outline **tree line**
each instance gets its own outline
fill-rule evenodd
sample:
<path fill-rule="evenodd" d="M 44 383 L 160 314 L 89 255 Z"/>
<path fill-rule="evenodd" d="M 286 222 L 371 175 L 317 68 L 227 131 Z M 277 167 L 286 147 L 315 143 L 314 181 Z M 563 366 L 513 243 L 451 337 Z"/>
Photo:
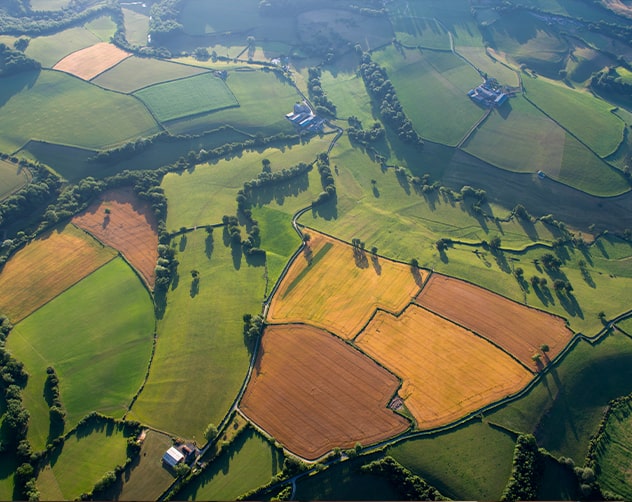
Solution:
<path fill-rule="evenodd" d="M 0 77 L 8 76 L 31 70 L 39 70 L 41 67 L 40 63 L 28 57 L 22 52 L 12 48 L 3 43 L 0 43 Z M 20 47 L 19 41 L 24 39 L 20 39 L 15 42 Z"/>
<path fill-rule="evenodd" d="M 308 89 L 310 97 L 315 106 L 315 110 L 318 115 L 333 117 L 336 117 L 336 105 L 328 98 L 321 85 L 321 69 L 317 67 L 310 67 L 308 70 Z"/>
<path fill-rule="evenodd" d="M 590 82 L 591 88 L 597 91 L 604 91 L 610 93 L 619 94 L 624 97 L 628 97 L 632 96 L 632 82 L 624 80 L 619 74 L 616 67 L 610 67 L 602 70 L 593 75 Z"/>
<path fill-rule="evenodd" d="M 517 439 L 514 451 L 511 476 L 505 489 L 501 497 L 501 501 L 537 500 L 539 486 L 544 467 L 542 455 L 539 452 L 535 437 L 531 434 L 521 434 Z"/>

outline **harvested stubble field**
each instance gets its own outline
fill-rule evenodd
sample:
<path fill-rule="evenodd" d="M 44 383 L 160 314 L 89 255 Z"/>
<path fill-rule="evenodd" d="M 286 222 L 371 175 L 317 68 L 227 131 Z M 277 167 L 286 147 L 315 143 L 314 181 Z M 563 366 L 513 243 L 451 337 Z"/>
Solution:
<path fill-rule="evenodd" d="M 527 366 L 536 369 L 536 364 L 531 358 L 535 353 L 540 351 L 540 346 L 545 343 L 549 348 L 543 359 L 544 364 L 555 358 L 574 336 L 562 318 L 534 309 L 527 307 L 467 282 L 434 273 L 416 300 L 419 304 L 479 334 L 513 355 Z"/>
<path fill-rule="evenodd" d="M 67 225 L 31 242 L 8 261 L 0 274 L 0 311 L 16 323 L 40 307 L 95 270 L 115 257 L 116 253 L 112 248 L 106 247 L 82 231 L 72 225 Z"/>
<path fill-rule="evenodd" d="M 348 448 L 359 442 L 365 445 L 376 443 L 405 431 L 409 427 L 409 422 L 386 407 L 399 385 L 397 378 L 338 338 L 320 329 L 305 325 L 269 326 L 264 334 L 252 377 L 240 405 L 242 412 L 294 453 L 308 459 L 318 458 L 335 447 Z"/>
<path fill-rule="evenodd" d="M 60 60 L 53 68 L 53 69 L 69 73 L 85 80 L 90 80 L 131 55 L 111 43 L 102 42 L 73 53 Z"/>
<path fill-rule="evenodd" d="M 74 224 L 88 232 L 105 244 L 118 250 L 142 276 L 149 287 L 153 288 L 155 280 L 154 268 L 158 257 L 157 250 L 158 243 L 157 228 L 157 222 L 149 204 L 141 200 L 128 188 L 108 191 L 83 212 L 71 220 Z M 109 209 L 109 213 L 104 212 Z"/>
<path fill-rule="evenodd" d="M 525 387 L 533 375 L 515 360 L 490 343 L 459 326 L 415 305 L 410 305 L 399 318 L 380 310 L 355 341 L 360 348 L 403 379 L 403 384 L 399 393 L 416 420 L 420 429 L 427 429 L 447 424 L 487 405 L 514 393 Z"/>
<path fill-rule="evenodd" d="M 272 323 L 307 322 L 332 331 L 346 339 L 352 339 L 370 318 L 377 307 L 397 313 L 401 311 L 416 294 L 426 275 L 421 269 L 416 277 L 408 265 L 373 256 L 366 251 L 362 258 L 355 256 L 352 246 L 309 230 L 311 238 L 305 251 L 292 264 L 270 306 L 268 320 Z"/>

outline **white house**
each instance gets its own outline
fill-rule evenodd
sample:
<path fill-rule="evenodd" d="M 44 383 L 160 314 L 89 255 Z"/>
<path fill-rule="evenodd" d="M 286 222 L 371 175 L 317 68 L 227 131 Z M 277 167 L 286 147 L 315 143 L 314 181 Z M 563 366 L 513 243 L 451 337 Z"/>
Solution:
<path fill-rule="evenodd" d="M 170 466 L 173 467 L 179 463 L 184 459 L 184 455 L 180 451 L 174 447 L 172 447 L 163 455 L 162 460 Z"/>

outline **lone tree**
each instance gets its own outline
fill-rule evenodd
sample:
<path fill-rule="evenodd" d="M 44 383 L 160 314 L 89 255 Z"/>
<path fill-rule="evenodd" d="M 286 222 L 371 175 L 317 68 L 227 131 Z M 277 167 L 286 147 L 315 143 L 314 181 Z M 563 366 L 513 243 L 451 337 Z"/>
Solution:
<path fill-rule="evenodd" d="M 548 344 L 543 343 L 543 344 L 540 345 L 540 350 L 545 353 L 549 352 L 550 348 Z"/>
<path fill-rule="evenodd" d="M 216 437 L 218 433 L 218 429 L 217 428 L 213 423 L 209 423 L 206 428 L 204 432 L 204 436 L 208 442 L 209 441 L 210 441 Z"/>

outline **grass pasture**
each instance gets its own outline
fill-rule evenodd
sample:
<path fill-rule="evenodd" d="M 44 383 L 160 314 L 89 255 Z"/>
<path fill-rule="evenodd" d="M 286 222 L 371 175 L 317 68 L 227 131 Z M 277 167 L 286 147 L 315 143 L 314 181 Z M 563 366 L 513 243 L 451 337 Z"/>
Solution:
<path fill-rule="evenodd" d="M 122 10 L 124 18 L 124 22 L 126 38 L 131 45 L 143 45 L 147 43 L 147 39 L 149 28 L 149 16 L 134 11 L 134 10 L 123 8 Z"/>
<path fill-rule="evenodd" d="M 335 71 L 335 74 L 325 69 L 322 73 L 321 78 L 321 85 L 330 100 L 336 104 L 337 112 L 337 116 L 341 118 L 347 118 L 351 116 L 357 117 L 362 123 L 364 127 L 369 127 L 375 120 L 371 111 L 371 99 L 367 93 L 366 88 L 362 79 L 359 75 L 354 72 L 341 72 Z"/>
<path fill-rule="evenodd" d="M 182 490 L 174 496 L 179 500 L 235 500 L 241 495 L 251 490 L 268 483 L 283 467 L 283 455 L 258 433 L 250 427 L 237 438 L 198 476 Z"/>
<path fill-rule="evenodd" d="M 98 179 L 99 171 L 94 168 L 94 164 L 88 160 L 95 155 L 97 151 L 39 141 L 28 141 L 18 153 L 29 160 L 34 161 L 38 161 L 50 167 L 66 180 L 76 182 L 83 178 L 88 174 Z"/>
<path fill-rule="evenodd" d="M 156 84 L 136 91 L 135 95 L 144 102 L 160 122 L 164 122 L 190 116 L 232 107 L 239 106 L 239 102 L 223 80 L 209 73 L 199 75 L 163 83 Z"/>
<path fill-rule="evenodd" d="M 102 148 L 158 132 L 157 124 L 141 102 L 132 97 L 104 90 L 61 72 L 44 70 L 40 72 L 28 72 L 5 78 L 0 93 L 0 136 L 0 147 L 7 151 L 15 151 L 29 140 L 35 139 L 85 148 Z"/>
<path fill-rule="evenodd" d="M 28 182 L 28 178 L 25 169 L 11 162 L 3 160 L 0 160 L 0 201 L 23 186 Z"/>
<path fill-rule="evenodd" d="M 357 256 L 349 245 L 308 230 L 311 237 L 307 247 L 291 266 L 269 308 L 268 319 L 270 323 L 308 322 L 333 332 L 345 339 L 352 339 L 370 318 L 377 307 L 394 312 L 400 312 L 418 291 L 427 273 L 420 270 L 416 276 L 412 273 L 409 265 L 395 262 L 372 255 L 366 251 Z"/>
<path fill-rule="evenodd" d="M 266 21 L 258 15 L 258 0 L 240 0 L 219 4 L 210 4 L 204 0 L 188 0 L 183 6 L 180 18 L 185 33 L 192 35 L 203 35 L 213 33 L 221 33 L 251 29 Z"/>
<path fill-rule="evenodd" d="M 489 416 L 489 421 L 503 425 L 513 430 L 535 434 L 539 444 L 557 457 L 561 455 L 573 458 L 576 464 L 582 464 L 586 455 L 589 440 L 595 432 L 604 411 L 611 399 L 632 393 L 632 339 L 624 334 L 615 332 L 593 346 L 583 341 L 578 343 L 526 396 L 503 407 Z"/>
<path fill-rule="evenodd" d="M 549 352 L 543 355 L 541 365 L 556 357 L 566 346 L 574 335 L 565 325 L 565 320 L 535 309 L 531 309 L 469 283 L 434 273 L 416 300 L 422 306 L 473 331 L 500 347 L 523 363 L 527 367 L 534 369 L 538 367 L 531 358 L 534 353 L 538 353 L 542 344 L 549 345 Z"/>
<path fill-rule="evenodd" d="M 55 230 L 33 241 L 21 250 L 7 262 L 0 275 L 0 311 L 9 317 L 15 324 L 115 257 L 115 252 L 112 248 L 106 247 L 71 224 L 59 229 Z"/>
<path fill-rule="evenodd" d="M 261 264 L 249 264 L 242 255 L 241 247 L 233 248 L 223 242 L 222 229 L 217 229 L 210 240 L 204 230 L 190 232 L 174 239 L 173 246 L 177 249 L 178 273 L 168 292 L 166 310 L 159 321 L 155 355 L 148 381 L 130 413 L 130 418 L 182 437 L 202 441 L 204 430 L 209 423 L 219 424 L 229 409 L 245 378 L 249 362 L 249 355 L 243 339 L 243 313 L 256 314 L 260 312 L 265 287 L 264 268 Z M 199 271 L 199 281 L 196 286 L 191 275 L 192 270 Z M 182 410 L 194 405 L 195 412 L 182 414 Z M 194 380 L 192 374 L 198 375 Z"/>
<path fill-rule="evenodd" d="M 92 82 L 104 88 L 126 93 L 130 93 L 142 88 L 151 86 L 161 82 L 180 79 L 203 73 L 204 69 L 182 64 L 178 64 L 162 60 L 132 56 L 94 78 Z"/>
<path fill-rule="evenodd" d="M 72 53 L 91 46 L 102 41 L 97 36 L 85 27 L 74 27 L 51 35 L 38 37 L 31 40 L 25 52 L 27 56 L 37 60 L 41 63 L 43 67 L 51 68 L 59 61 L 68 55 Z"/>
<path fill-rule="evenodd" d="M 563 86 L 541 78 L 524 78 L 523 82 L 527 92 L 527 97 L 563 127 L 570 131 L 593 150 L 597 155 L 604 157 L 614 152 L 623 138 L 624 122 L 611 112 L 612 105 L 587 93 L 569 89 Z M 584 117 L 591 117 L 585 121 Z"/>
<path fill-rule="evenodd" d="M 490 53 L 487 48 L 479 47 L 459 47 L 457 51 L 460 54 L 480 70 L 488 74 L 489 77 L 496 78 L 501 85 L 512 86 L 519 86 L 519 80 L 517 71 L 500 62 L 494 57 Z"/>
<path fill-rule="evenodd" d="M 113 19 L 109 16 L 102 16 L 86 23 L 84 26 L 96 36 L 103 42 L 110 42 L 110 39 L 116 34 L 117 26 Z"/>
<path fill-rule="evenodd" d="M 157 248 L 158 244 L 158 228 L 156 218 L 148 202 L 139 199 L 131 189 L 119 189 L 105 192 L 90 206 L 83 212 L 72 219 L 73 224 L 85 230 L 105 244 L 118 250 L 140 274 L 151 290 L 153 289 L 155 278 L 154 270 L 158 256 Z"/>
<path fill-rule="evenodd" d="M 67 56 L 54 65 L 53 69 L 65 72 L 78 77 L 84 80 L 90 80 L 96 76 L 114 66 L 131 55 L 114 45 L 106 42 L 102 42 L 73 53 Z"/>
<path fill-rule="evenodd" d="M 424 438 L 413 439 L 401 442 L 388 450 L 388 454 L 416 474 L 424 478 L 444 494 L 455 500 L 499 500 L 511 473 L 511 463 L 516 439 L 505 432 L 479 421 L 475 421 L 446 433 Z"/>
<path fill-rule="evenodd" d="M 239 407 L 244 414 L 293 453 L 308 459 L 316 459 L 336 447 L 350 448 L 359 442 L 364 445 L 374 444 L 405 431 L 409 426 L 408 421 L 387 408 L 387 404 L 396 391 L 399 383 L 396 377 L 340 339 L 323 330 L 303 324 L 268 326 L 265 331 L 253 374 Z"/>
<path fill-rule="evenodd" d="M 412 17 L 407 14 L 407 9 L 402 10 L 400 5 L 400 9 L 392 10 L 389 14 L 398 41 L 407 46 L 420 46 L 424 48 L 446 50 L 450 50 L 450 40 L 448 32 L 435 18 L 426 18 Z"/>
<path fill-rule="evenodd" d="M 91 492 L 96 482 L 100 480 L 107 471 L 114 471 L 115 466 L 125 464 L 127 442 L 122 430 L 113 425 L 101 425 L 94 427 L 86 427 L 68 437 L 62 447 L 55 449 L 51 459 L 40 471 L 37 478 L 36 485 L 40 492 L 41 500 L 69 500 L 79 498 L 82 493 Z"/>
<path fill-rule="evenodd" d="M 380 310 L 354 342 L 360 348 L 404 380 L 399 394 L 405 401 L 406 407 L 416 419 L 418 428 L 423 430 L 445 425 L 487 405 L 517 392 L 526 386 L 533 376 L 528 370 L 486 340 L 474 335 L 460 326 L 412 304 L 398 318 Z"/>
<path fill-rule="evenodd" d="M 453 146 L 459 142 L 475 122 L 482 117 L 484 110 L 473 103 L 467 95 L 468 91 L 481 83 L 481 78 L 475 70 L 461 59 L 451 53 L 437 52 L 422 52 L 418 50 L 398 50 L 390 46 L 373 54 L 373 60 L 385 68 L 401 102 L 416 130 L 423 138 Z M 446 116 L 458 117 L 458 120 L 446 120 Z"/>
<path fill-rule="evenodd" d="M 118 258 L 98 270 L 15 326 L 7 343 L 8 350 L 24 364 L 30 376 L 23 394 L 25 406 L 31 414 L 28 437 L 35 450 L 41 450 L 50 441 L 48 406 L 42 395 L 48 366 L 53 366 L 59 376 L 61 400 L 67 412 L 66 424 L 69 430 L 84 416 L 94 410 L 120 418 L 143 382 L 152 348 L 152 336 L 154 329 L 153 309 L 150 297 L 138 278 L 124 261 Z"/>

